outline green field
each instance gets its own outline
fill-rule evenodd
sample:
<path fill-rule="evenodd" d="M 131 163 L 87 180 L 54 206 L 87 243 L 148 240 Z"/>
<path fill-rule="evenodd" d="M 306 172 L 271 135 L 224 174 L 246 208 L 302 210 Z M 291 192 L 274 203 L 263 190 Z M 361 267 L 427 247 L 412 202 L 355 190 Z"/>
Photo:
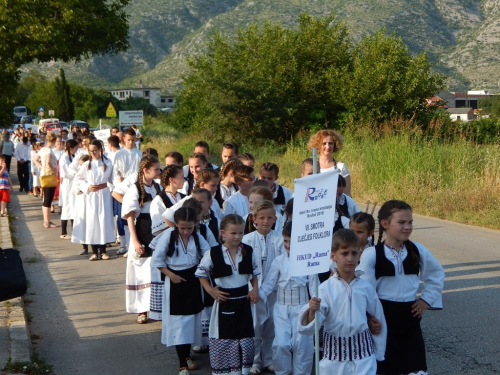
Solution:
<path fill-rule="evenodd" d="M 344 146 L 337 159 L 345 163 L 350 170 L 352 178 L 352 196 L 358 202 L 374 201 L 381 202 L 390 199 L 402 199 L 412 205 L 416 213 L 473 225 L 496 229 L 500 229 L 500 145 L 478 145 L 459 137 L 453 141 L 445 141 L 434 138 L 427 138 L 416 132 L 408 130 L 386 132 L 383 136 L 375 138 L 370 134 L 353 134 L 344 132 L 345 141 Z M 270 160 L 280 166 L 279 182 L 292 189 L 294 179 L 300 177 L 300 167 L 302 160 L 311 155 L 306 146 L 308 137 L 300 137 L 284 145 L 264 144 L 258 146 L 247 144 L 240 145 L 241 151 L 253 153 L 258 165 Z M 212 162 L 220 165 L 221 145 L 212 141 L 211 134 L 184 134 L 160 124 L 147 124 L 145 133 L 147 138 L 142 147 L 155 147 L 162 156 L 169 151 L 180 151 L 186 159 L 197 141 L 206 140 L 211 147 Z"/>

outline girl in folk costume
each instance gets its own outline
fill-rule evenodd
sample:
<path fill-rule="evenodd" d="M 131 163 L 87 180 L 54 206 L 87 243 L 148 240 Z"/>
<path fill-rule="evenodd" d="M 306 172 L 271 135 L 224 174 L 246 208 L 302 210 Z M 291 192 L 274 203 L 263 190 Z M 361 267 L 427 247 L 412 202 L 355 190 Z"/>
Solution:
<path fill-rule="evenodd" d="M 223 213 L 216 198 L 215 197 L 217 193 L 219 186 L 220 178 L 218 174 L 214 170 L 208 169 L 204 169 L 199 173 L 196 181 L 195 190 L 199 188 L 206 189 L 209 191 L 212 197 L 212 201 L 211 210 L 220 221 L 223 217 Z"/>
<path fill-rule="evenodd" d="M 161 193 L 156 196 L 151 203 L 150 211 L 152 224 L 152 233 L 155 237 L 149 246 L 154 249 L 160 233 L 169 227 L 163 215 L 167 209 L 183 199 L 185 195 L 179 192 L 185 182 L 182 166 L 171 164 L 166 167 L 162 172 L 160 177 L 161 183 L 164 189 Z M 150 318 L 154 320 L 162 320 L 162 306 L 164 282 L 165 277 L 158 269 L 152 268 L 151 273 L 151 291 L 150 314 Z"/>
<path fill-rule="evenodd" d="M 89 147 L 90 160 L 84 163 L 75 176 L 74 181 L 74 185 L 83 195 L 83 199 L 78 202 L 85 207 L 77 206 L 74 211 L 84 210 L 84 216 L 76 215 L 74 223 L 74 227 L 72 235 L 72 242 L 82 244 L 91 244 L 93 255 L 88 259 L 92 261 L 98 260 L 100 250 L 100 259 L 108 260 L 109 256 L 106 253 L 106 244 L 114 241 L 114 230 L 111 195 L 107 184 L 112 182 L 113 171 L 113 167 L 109 161 L 104 155 L 102 143 L 97 140 L 93 140 Z"/>
<path fill-rule="evenodd" d="M 212 246 L 216 246 L 219 244 L 217 240 L 219 236 L 219 220 L 211 209 L 213 201 L 212 195 L 210 191 L 204 188 L 198 188 L 193 191 L 192 196 L 196 201 L 200 203 L 202 210 L 201 209 L 200 228 L 200 232 L 209 243 Z M 214 239 L 215 243 L 211 243 L 208 239 Z"/>
<path fill-rule="evenodd" d="M 279 255 L 272 263 L 268 276 L 259 290 L 262 300 L 266 300 L 267 296 L 277 289 L 277 301 L 275 305 L 273 314 L 275 331 L 275 337 L 273 343 L 273 365 L 277 375 L 291 374 L 296 375 L 307 375 L 311 373 L 313 361 L 314 345 L 312 337 L 299 334 L 297 330 L 298 317 L 301 310 L 308 302 L 309 295 L 314 296 L 313 286 L 314 282 L 313 276 L 291 276 L 289 269 L 290 260 L 289 256 L 292 227 L 291 221 L 283 230 L 283 241 L 286 254 Z"/>
<path fill-rule="evenodd" d="M 334 234 L 332 241 L 331 258 L 337 264 L 332 277 L 320 285 L 318 298 L 314 297 L 309 301 L 309 306 L 305 306 L 299 314 L 298 323 L 299 334 L 314 335 L 315 312 L 317 312 L 318 325 L 324 324 L 324 338 L 323 357 L 319 364 L 319 374 L 360 375 L 375 375 L 377 371 L 377 361 L 384 358 L 387 331 L 382 306 L 374 289 L 370 283 L 360 278 L 360 272 L 355 270 L 360 257 L 359 238 L 352 230 L 341 229 Z M 369 328 L 367 316 L 375 317 L 381 324 L 381 332 L 373 336 Z"/>
<path fill-rule="evenodd" d="M 239 190 L 224 202 L 224 214 L 229 214 L 234 213 L 244 217 L 250 212 L 248 206 L 248 197 L 252 186 L 255 181 L 254 171 L 251 167 L 244 165 L 240 165 L 235 167 L 233 172 L 234 180 L 238 186 Z"/>
<path fill-rule="evenodd" d="M 210 342 L 209 349 L 212 374 L 245 375 L 249 373 L 254 357 L 254 333 L 252 313 L 250 302 L 255 304 L 259 301 L 257 276 L 259 275 L 259 267 L 252 247 L 242 243 L 244 222 L 242 218 L 237 215 L 232 214 L 224 217 L 221 223 L 221 246 L 213 247 L 203 258 L 196 273 L 205 289 L 215 300 L 211 315 L 209 332 Z M 209 280 L 210 277 L 214 278 L 216 286 L 212 286 Z M 253 290 L 249 291 L 248 285 L 250 281 Z"/>
<path fill-rule="evenodd" d="M 155 197 L 151 203 L 150 214 L 151 212 L 152 228 L 152 232 L 154 236 L 158 235 L 164 230 L 168 228 L 168 226 L 163 216 L 166 210 L 182 200 L 186 196 L 178 191 L 183 189 L 184 181 L 183 168 L 177 165 L 169 164 L 162 172 L 160 177 L 161 183 L 164 188 L 162 192 Z"/>
<path fill-rule="evenodd" d="M 216 190 L 215 198 L 219 204 L 220 208 L 223 209 L 223 203 L 239 190 L 238 186 L 236 184 L 234 179 L 233 172 L 234 168 L 243 164 L 238 158 L 231 158 L 226 161 L 221 168 L 219 173 L 220 181 L 219 189 Z"/>
<path fill-rule="evenodd" d="M 360 249 L 362 254 L 364 250 L 370 247 L 374 246 L 374 241 L 375 221 L 372 215 L 368 213 L 364 212 L 358 212 L 351 216 L 350 221 L 350 229 L 354 231 L 358 236 L 360 240 Z"/>
<path fill-rule="evenodd" d="M 36 142 L 32 144 L 32 150 L 30 151 L 30 155 L 31 169 L 32 179 L 33 193 L 34 197 L 38 197 L 41 193 L 40 174 L 40 169 L 35 160 L 39 160 L 39 156 L 38 153 L 42 143 Z"/>
<path fill-rule="evenodd" d="M 130 234 L 127 262 L 126 277 L 126 312 L 138 314 L 137 323 L 142 324 L 147 322 L 147 313 L 150 309 L 151 287 L 151 262 L 152 250 L 149 246 L 153 237 L 151 230 L 150 206 L 153 199 L 161 190 L 160 186 L 153 181 L 160 175 L 160 165 L 158 159 L 148 154 L 140 161 L 137 182 L 127 190 L 123 198 L 121 210 L 121 217 L 127 221 Z"/>
<path fill-rule="evenodd" d="M 375 288 L 382 304 L 388 329 L 387 345 L 384 361 L 378 363 L 377 373 L 381 375 L 390 374 L 427 374 L 427 368 L 424 342 L 420 325 L 423 314 L 428 309 L 442 309 L 442 291 L 444 283 L 444 272 L 442 267 L 425 247 L 409 240 L 413 225 L 412 209 L 405 201 L 391 200 L 384 203 L 381 207 L 378 214 L 380 233 L 377 246 L 364 250 L 358 269 L 364 272 L 361 277 L 369 281 Z M 424 283 L 420 298 L 416 298 L 420 281 Z M 386 237 L 382 243 L 382 238 L 385 231 Z"/>
<path fill-rule="evenodd" d="M 161 342 L 168 347 L 175 345 L 180 364 L 179 369 L 181 375 L 189 374 L 188 370 L 196 370 L 196 365 L 190 358 L 191 345 L 201 345 L 202 339 L 201 313 L 203 309 L 203 294 L 199 280 L 194 276 L 200 260 L 210 247 L 203 237 L 194 231 L 198 223 L 198 218 L 195 210 L 190 207 L 181 207 L 174 213 L 175 228 L 170 228 L 161 233 L 158 238 L 150 267 L 158 268 L 167 277 L 164 288 L 162 312 L 162 331 Z"/>
<path fill-rule="evenodd" d="M 338 131 L 330 129 L 325 129 L 319 131 L 312 135 L 308 143 L 309 151 L 316 147 L 318 151 L 320 170 L 321 173 L 329 170 L 334 170 L 338 169 L 340 173 L 346 180 L 345 194 L 351 197 L 351 179 L 349 170 L 345 164 L 336 160 L 333 156 L 333 154 L 340 151 L 343 143 L 343 138 Z"/>
<path fill-rule="evenodd" d="M 204 154 L 200 153 L 194 153 L 189 156 L 188 162 L 189 164 L 188 185 L 188 189 L 187 194 L 190 195 L 194 189 L 194 186 L 198 177 L 198 175 L 203 169 L 207 168 L 208 164 L 207 159 Z"/>
<path fill-rule="evenodd" d="M 66 142 L 66 151 L 59 160 L 59 171 L 61 182 L 60 184 L 59 203 L 62 208 L 61 217 L 61 226 L 62 232 L 60 238 L 63 239 L 72 239 L 67 233 L 67 225 L 69 220 L 74 220 L 74 214 L 76 203 L 76 196 L 72 190 L 73 181 L 77 171 L 71 165 L 76 152 L 78 148 L 78 144 L 77 141 L 71 139 Z"/>
<path fill-rule="evenodd" d="M 271 267 L 272 263 L 276 257 L 284 252 L 282 234 L 272 230 L 272 227 L 276 221 L 276 213 L 273 202 L 265 200 L 255 204 L 252 214 L 254 222 L 257 226 L 257 230 L 244 236 L 243 243 L 253 247 L 259 268 L 259 287 L 265 281 Z M 262 301 L 255 306 L 254 315 L 255 339 L 255 353 L 254 362 L 251 371 L 252 374 L 259 374 L 263 368 L 274 373 L 274 368 L 272 364 L 272 344 L 274 337 L 273 310 L 277 297 L 275 290 L 269 294 L 267 301 Z"/>

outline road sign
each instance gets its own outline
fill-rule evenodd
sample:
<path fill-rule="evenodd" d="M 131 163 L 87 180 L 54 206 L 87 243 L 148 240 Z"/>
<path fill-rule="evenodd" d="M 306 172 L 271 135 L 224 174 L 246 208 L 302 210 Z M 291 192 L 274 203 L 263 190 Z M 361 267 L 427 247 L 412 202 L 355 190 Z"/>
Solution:
<path fill-rule="evenodd" d="M 109 118 L 116 118 L 117 116 L 116 110 L 115 109 L 112 103 L 110 102 L 107 108 L 106 113 L 106 117 Z"/>
<path fill-rule="evenodd" d="M 41 118 L 42 117 L 44 116 L 44 112 L 43 111 L 39 111 L 38 114 Z"/>
<path fill-rule="evenodd" d="M 44 107 L 42 106 L 41 105 L 38 109 L 39 112 L 44 112 Z"/>
<path fill-rule="evenodd" d="M 144 122 L 143 121 L 143 111 L 141 110 L 139 111 L 119 111 L 119 119 L 120 127 L 124 127 L 124 126 L 128 127 L 132 125 L 141 126 L 143 126 Z"/>
<path fill-rule="evenodd" d="M 53 110 L 49 110 L 48 112 L 50 117 L 53 117 L 55 115 L 55 111 Z"/>

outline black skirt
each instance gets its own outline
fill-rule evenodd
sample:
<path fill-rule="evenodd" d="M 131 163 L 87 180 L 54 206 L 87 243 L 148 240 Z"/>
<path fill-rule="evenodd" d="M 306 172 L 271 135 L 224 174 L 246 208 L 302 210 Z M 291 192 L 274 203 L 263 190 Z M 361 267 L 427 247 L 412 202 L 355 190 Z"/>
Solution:
<path fill-rule="evenodd" d="M 385 356 L 385 360 L 381 362 L 377 362 L 377 374 L 382 375 L 392 375 L 407 374 L 412 372 L 427 371 L 425 348 L 423 337 L 420 325 L 421 318 L 415 318 L 411 312 L 412 306 L 415 302 L 398 302 L 381 300 L 387 324 L 388 333 Z"/>
<path fill-rule="evenodd" d="M 152 250 L 149 246 L 154 237 L 152 234 L 151 227 L 152 222 L 151 217 L 149 213 L 141 213 L 137 219 L 135 224 L 136 232 L 137 237 L 139 241 L 144 247 L 145 250 L 141 257 L 152 257 Z"/>
<path fill-rule="evenodd" d="M 219 311 L 218 315 L 219 321 L 219 339 L 228 339 L 233 340 L 254 337 L 253 318 L 252 319 L 251 302 L 247 299 L 248 291 L 248 285 L 246 285 L 241 287 L 228 289 L 218 287 L 222 291 L 230 294 L 229 299 L 226 301 L 219 303 Z"/>
<path fill-rule="evenodd" d="M 197 266 L 192 267 L 192 268 L 184 270 L 173 270 L 169 268 L 170 271 L 186 280 L 179 283 L 173 283 L 170 279 L 170 315 L 193 315 L 199 313 L 203 310 L 203 303 L 201 285 L 199 279 L 195 275 L 195 273 Z"/>

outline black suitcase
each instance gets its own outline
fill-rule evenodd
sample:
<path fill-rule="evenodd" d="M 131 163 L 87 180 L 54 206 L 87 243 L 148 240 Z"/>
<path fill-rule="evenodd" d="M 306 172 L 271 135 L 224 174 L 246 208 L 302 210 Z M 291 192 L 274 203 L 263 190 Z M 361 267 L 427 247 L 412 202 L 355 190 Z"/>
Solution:
<path fill-rule="evenodd" d="M 11 248 L 5 249 L 0 249 L 0 301 L 3 301 L 22 296 L 27 292 L 27 282 L 22 262 L 19 251 Z"/>

